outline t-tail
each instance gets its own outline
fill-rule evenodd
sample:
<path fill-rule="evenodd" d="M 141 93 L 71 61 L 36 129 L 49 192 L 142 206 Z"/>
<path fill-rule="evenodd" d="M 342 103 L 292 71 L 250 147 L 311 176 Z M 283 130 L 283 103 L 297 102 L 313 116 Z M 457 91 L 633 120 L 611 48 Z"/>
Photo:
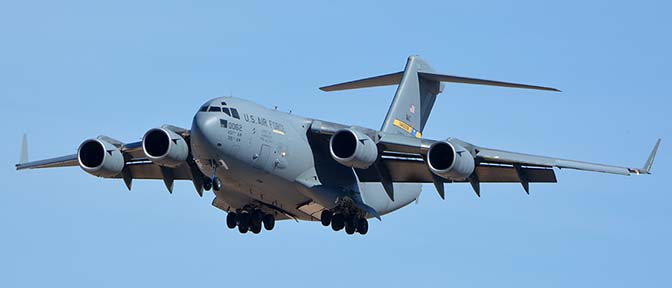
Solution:
<path fill-rule="evenodd" d="M 517 88 L 542 90 L 559 92 L 560 90 L 554 88 L 471 78 L 435 73 L 429 64 L 417 56 L 409 56 L 404 71 L 347 82 L 319 88 L 326 92 L 381 86 L 398 85 L 395 96 L 389 109 L 381 130 L 385 132 L 402 134 L 420 138 L 424 129 L 434 104 L 437 95 L 443 91 L 443 82 L 484 85 Z"/>

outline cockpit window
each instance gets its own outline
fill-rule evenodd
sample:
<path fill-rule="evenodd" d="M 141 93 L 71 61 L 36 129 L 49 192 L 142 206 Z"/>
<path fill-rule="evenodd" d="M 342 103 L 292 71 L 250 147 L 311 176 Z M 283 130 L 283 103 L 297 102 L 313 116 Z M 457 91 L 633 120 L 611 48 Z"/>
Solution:
<path fill-rule="evenodd" d="M 212 106 L 209 108 L 209 112 L 221 112 L 221 107 L 216 106 Z"/>
<path fill-rule="evenodd" d="M 223 112 L 229 116 L 231 116 L 229 108 L 225 107 L 222 107 L 222 112 Z"/>
<path fill-rule="evenodd" d="M 208 105 L 205 105 L 201 107 L 199 111 L 202 112 L 206 112 L 208 109 Z"/>
<path fill-rule="evenodd" d="M 225 102 L 221 102 L 222 105 L 225 106 L 228 104 Z"/>
<path fill-rule="evenodd" d="M 240 119 L 239 113 L 238 113 L 237 109 L 233 108 L 230 109 L 231 111 L 232 118 L 233 117 L 237 119 Z"/>

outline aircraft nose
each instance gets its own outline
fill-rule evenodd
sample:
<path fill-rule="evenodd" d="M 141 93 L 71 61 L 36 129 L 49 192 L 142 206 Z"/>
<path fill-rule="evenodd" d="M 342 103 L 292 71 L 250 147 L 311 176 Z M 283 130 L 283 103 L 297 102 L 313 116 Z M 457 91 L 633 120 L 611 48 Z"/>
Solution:
<path fill-rule="evenodd" d="M 216 132 L 219 125 L 219 118 L 212 114 L 215 113 L 203 112 L 198 112 L 194 117 L 192 124 L 191 135 L 191 142 L 194 153 L 206 153 L 206 151 L 213 148 L 218 143 Z"/>

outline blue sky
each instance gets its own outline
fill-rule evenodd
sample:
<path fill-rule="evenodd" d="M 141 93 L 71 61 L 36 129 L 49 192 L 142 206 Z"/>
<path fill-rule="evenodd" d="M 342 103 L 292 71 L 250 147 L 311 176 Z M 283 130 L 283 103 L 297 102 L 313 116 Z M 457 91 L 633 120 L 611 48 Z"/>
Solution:
<path fill-rule="evenodd" d="M 288 285 L 330 287 L 357 286 L 552 287 L 661 287 L 670 286 L 672 194 L 666 182 L 671 172 L 669 83 L 672 78 L 669 1 L 379 1 L 305 1 L 301 2 L 207 1 L 3 1 L 0 6 L 0 120 L 4 127 L 0 157 L 3 193 L 0 202 L 0 287 L 90 287 Z M 352 237 L 323 228 L 319 223 L 281 222 L 271 234 L 241 235 L 225 227 L 225 214 L 210 205 L 212 193 L 200 199 L 189 182 L 177 183 L 171 196 L 160 182 L 136 182 L 129 193 L 121 181 L 97 179 L 76 168 L 16 172 L 21 135 L 28 132 L 31 160 L 72 153 L 83 139 L 103 134 L 125 141 L 137 141 L 146 130 L 167 123 L 188 128 L 199 105 L 211 97 L 233 95 L 306 116 L 376 128 L 381 125 L 395 88 L 383 88 L 325 94 L 317 86 L 400 70 L 410 54 L 419 54 L 441 72 L 468 76 L 553 86 L 565 91 L 558 93 L 448 84 L 437 101 L 424 136 L 435 139 L 457 137 L 479 145 L 529 153 L 640 167 L 658 136 L 664 139 L 651 176 L 629 177 L 560 170 L 557 185 L 532 185 L 529 197 L 519 185 L 484 185 L 479 200 L 468 185 L 448 185 L 446 201 L 441 201 L 429 184 L 417 203 L 371 223 L 369 235 Z"/>

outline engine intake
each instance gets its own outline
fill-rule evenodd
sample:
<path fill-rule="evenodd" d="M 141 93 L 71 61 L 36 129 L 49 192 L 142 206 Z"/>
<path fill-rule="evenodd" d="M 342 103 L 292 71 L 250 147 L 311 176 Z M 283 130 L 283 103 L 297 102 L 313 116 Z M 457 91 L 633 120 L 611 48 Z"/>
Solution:
<path fill-rule="evenodd" d="M 124 167 L 125 161 L 121 151 L 115 146 L 105 141 L 98 139 L 87 139 L 79 147 L 77 152 L 78 162 L 81 168 L 86 172 L 95 176 L 102 177 L 113 177 L 119 174 Z"/>
<path fill-rule="evenodd" d="M 187 159 L 189 152 L 189 148 L 184 138 L 171 130 L 164 128 L 154 128 L 145 133 L 142 142 L 143 150 L 146 156 L 155 164 L 162 166 L 174 168 L 182 164 Z"/>
<path fill-rule="evenodd" d="M 452 180 L 462 180 L 470 176 L 474 172 L 475 166 L 474 157 L 463 147 L 459 145 L 443 141 L 445 142 L 437 142 L 431 145 L 427 154 L 427 161 L 431 172 L 445 179 Z"/>
<path fill-rule="evenodd" d="M 368 168 L 378 159 L 378 150 L 375 142 L 368 136 L 356 130 L 350 129 L 343 129 L 338 131 L 331 137 L 330 144 L 330 152 L 332 156 L 336 161 L 345 166 L 362 169 Z"/>

